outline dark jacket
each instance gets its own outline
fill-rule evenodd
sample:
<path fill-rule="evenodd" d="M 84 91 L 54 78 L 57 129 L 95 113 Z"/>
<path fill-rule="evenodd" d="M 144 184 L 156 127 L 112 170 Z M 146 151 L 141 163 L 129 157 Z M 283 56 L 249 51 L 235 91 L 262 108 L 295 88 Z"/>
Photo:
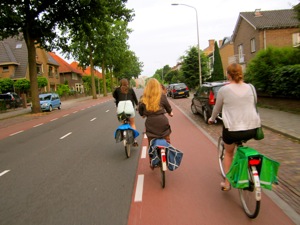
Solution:
<path fill-rule="evenodd" d="M 133 106 L 138 105 L 138 101 L 135 93 L 133 89 L 131 88 L 130 87 L 127 94 L 123 94 L 121 91 L 120 87 L 118 87 L 118 89 L 117 87 L 113 93 L 113 97 L 115 98 L 116 102 L 116 106 L 118 106 L 119 101 L 130 100 L 132 101 Z"/>

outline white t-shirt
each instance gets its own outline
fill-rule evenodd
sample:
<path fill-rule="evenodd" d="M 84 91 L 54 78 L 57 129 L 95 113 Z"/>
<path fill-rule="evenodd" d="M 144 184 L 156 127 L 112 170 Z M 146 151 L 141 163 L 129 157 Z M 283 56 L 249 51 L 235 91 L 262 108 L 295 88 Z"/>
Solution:
<path fill-rule="evenodd" d="M 216 106 L 215 104 L 211 118 L 212 122 L 215 120 L 218 114 L 222 109 L 222 117 L 224 125 L 229 131 L 239 131 L 253 129 L 261 126 L 261 121 L 255 107 L 256 103 L 256 93 L 253 93 L 251 86 L 249 84 L 243 83 L 238 84 L 234 83 L 229 84 L 224 86 L 219 90 L 217 97 Z"/>

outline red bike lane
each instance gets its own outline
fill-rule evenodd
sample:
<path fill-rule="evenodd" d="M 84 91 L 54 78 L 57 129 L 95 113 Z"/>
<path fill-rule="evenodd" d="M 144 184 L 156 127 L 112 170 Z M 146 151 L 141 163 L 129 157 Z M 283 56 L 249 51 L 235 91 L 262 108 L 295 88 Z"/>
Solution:
<path fill-rule="evenodd" d="M 266 225 L 281 224 L 294 224 L 292 220 L 263 192 L 260 213 L 256 219 L 249 219 L 244 212 L 240 202 L 238 190 L 234 189 L 228 192 L 222 192 L 220 189 L 220 183 L 222 179 L 219 169 L 217 158 L 217 152 L 215 144 L 201 131 L 201 129 L 190 120 L 172 103 L 174 117 L 168 117 L 172 128 L 171 142 L 174 147 L 180 149 L 184 154 L 181 166 L 176 171 L 166 171 L 166 186 L 163 190 L 161 183 L 160 169 L 151 170 L 149 166 L 149 160 L 147 152 L 147 137 L 143 138 L 136 177 L 135 187 L 133 193 L 131 206 L 128 219 L 128 225 L 166 225 L 170 224 L 187 225 L 211 225 L 226 224 L 230 225 L 251 224 L 262 224 Z"/>

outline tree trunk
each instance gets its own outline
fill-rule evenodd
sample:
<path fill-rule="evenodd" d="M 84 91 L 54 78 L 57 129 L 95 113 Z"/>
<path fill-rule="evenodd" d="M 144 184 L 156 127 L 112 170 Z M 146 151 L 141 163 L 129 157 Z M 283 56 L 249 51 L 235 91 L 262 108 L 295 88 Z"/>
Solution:
<path fill-rule="evenodd" d="M 32 100 L 32 113 L 37 113 L 41 112 L 38 89 L 37 75 L 36 58 L 36 53 L 35 40 L 32 38 L 31 38 L 29 34 L 24 32 L 24 38 L 27 46 L 28 52 L 28 60 L 29 70 L 30 84 L 31 98 L 32 96 L 31 102 Z"/>
<path fill-rule="evenodd" d="M 107 92 L 106 81 L 106 73 L 105 62 L 103 59 L 102 66 L 103 82 L 103 95 L 106 96 L 107 96 Z"/>
<path fill-rule="evenodd" d="M 92 93 L 93 99 L 97 99 L 96 88 L 95 83 L 94 68 L 93 55 L 91 46 L 89 45 L 90 52 L 89 57 L 90 62 L 91 74 L 92 89 Z"/>

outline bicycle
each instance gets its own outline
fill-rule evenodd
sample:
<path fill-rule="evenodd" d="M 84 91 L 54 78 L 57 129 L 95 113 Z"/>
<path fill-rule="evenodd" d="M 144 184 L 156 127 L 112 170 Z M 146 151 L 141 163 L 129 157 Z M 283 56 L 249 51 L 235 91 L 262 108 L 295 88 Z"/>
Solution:
<path fill-rule="evenodd" d="M 121 131 L 120 136 L 121 137 L 117 137 L 117 131 L 115 134 L 115 138 L 120 141 L 122 141 L 124 146 L 126 157 L 129 158 L 131 153 L 131 146 L 134 142 L 135 136 L 136 138 L 139 134 L 138 131 L 137 131 L 132 128 L 131 127 L 129 123 L 130 114 L 127 114 L 123 113 L 119 115 L 118 114 L 118 118 L 121 123 L 122 121 L 122 125 L 117 128 L 119 129 L 116 129 Z"/>
<path fill-rule="evenodd" d="M 244 211 L 248 217 L 253 219 L 257 217 L 259 213 L 261 200 L 261 194 L 260 175 L 259 177 L 260 171 L 262 158 L 259 156 L 253 156 L 248 158 L 248 168 L 247 166 L 248 174 L 248 180 L 244 181 L 244 182 L 249 184 L 248 187 L 243 188 L 239 188 L 239 194 Z M 222 136 L 220 136 L 218 140 L 218 159 L 221 172 L 223 178 L 227 177 L 224 171 L 223 163 L 224 157 L 226 153 Z M 242 141 L 237 143 L 237 148 L 243 147 Z"/>
<path fill-rule="evenodd" d="M 165 188 L 166 180 L 167 161 L 167 147 L 165 139 L 154 139 L 150 142 L 157 142 L 157 144 L 152 147 L 152 151 L 149 151 L 151 165 L 150 166 L 153 170 L 158 167 L 160 168 L 161 176 L 161 184 L 162 188 Z"/>

